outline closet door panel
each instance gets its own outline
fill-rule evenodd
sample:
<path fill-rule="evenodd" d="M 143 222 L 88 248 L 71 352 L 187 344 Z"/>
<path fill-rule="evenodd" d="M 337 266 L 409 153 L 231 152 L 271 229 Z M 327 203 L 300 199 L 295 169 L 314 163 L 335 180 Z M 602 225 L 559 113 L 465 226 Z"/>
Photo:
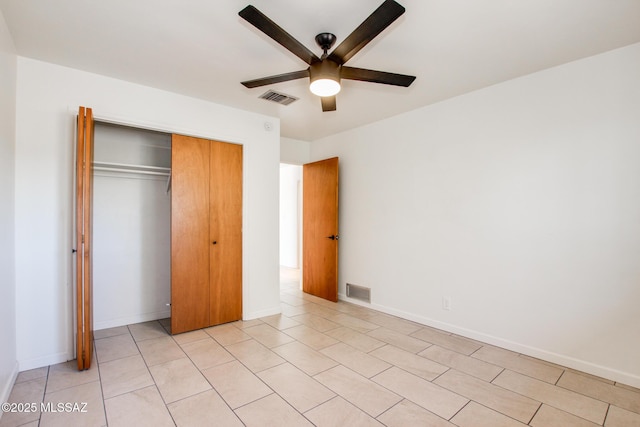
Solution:
<path fill-rule="evenodd" d="M 208 140 L 194 138 L 177 135 L 172 135 L 172 181 L 171 222 L 171 327 L 173 334 L 210 326 L 209 303 L 210 298 L 209 263 L 209 255 L 211 243 L 209 236 L 209 209 L 210 144 Z"/>
<path fill-rule="evenodd" d="M 92 109 L 80 106 L 77 123 L 76 190 L 76 292 L 76 309 L 77 319 L 76 342 L 77 364 L 79 370 L 87 370 L 91 366 L 93 343 L 93 319 L 92 286 L 93 281 L 92 266 L 92 201 L 93 197 L 92 178 L 93 145 L 94 125 Z"/>
<path fill-rule="evenodd" d="M 211 141 L 210 170 L 210 200 L 211 204 L 210 213 L 210 237 L 211 241 L 210 266 L 211 291 L 210 296 L 210 317 L 211 325 L 215 325 L 242 319 L 242 173 L 243 155 L 242 146 L 223 142 Z"/>

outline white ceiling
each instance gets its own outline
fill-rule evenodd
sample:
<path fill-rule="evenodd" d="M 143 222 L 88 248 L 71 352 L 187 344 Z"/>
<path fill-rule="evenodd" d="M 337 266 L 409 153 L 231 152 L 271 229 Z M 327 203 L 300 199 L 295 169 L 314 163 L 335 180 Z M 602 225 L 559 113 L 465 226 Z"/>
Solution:
<path fill-rule="evenodd" d="M 20 55 L 142 84 L 280 118 L 282 136 L 310 141 L 523 75 L 640 41 L 640 0 L 398 0 L 407 12 L 349 61 L 349 66 L 416 75 L 416 81 L 408 88 L 343 80 L 343 90 L 337 97 L 337 111 L 322 113 L 320 99 L 308 92 L 308 82 L 304 79 L 253 89 L 244 88 L 239 81 L 305 69 L 307 65 L 239 17 L 237 12 L 251 3 L 318 55 L 322 53 L 313 40 L 319 32 L 333 32 L 338 38 L 337 45 L 381 4 L 383 0 L 224 0 L 0 0 L 0 6 Z M 282 106 L 257 98 L 269 88 L 301 98 L 290 106 Z"/>

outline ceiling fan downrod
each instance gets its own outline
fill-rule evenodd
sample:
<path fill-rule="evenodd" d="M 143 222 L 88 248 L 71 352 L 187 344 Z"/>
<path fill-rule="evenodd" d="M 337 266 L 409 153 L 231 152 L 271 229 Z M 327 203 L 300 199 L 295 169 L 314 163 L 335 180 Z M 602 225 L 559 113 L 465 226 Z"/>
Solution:
<path fill-rule="evenodd" d="M 315 40 L 317 44 L 321 47 L 324 53 L 320 59 L 323 60 L 328 56 L 328 50 L 335 44 L 336 40 L 336 36 L 332 33 L 324 32 L 316 35 Z"/>

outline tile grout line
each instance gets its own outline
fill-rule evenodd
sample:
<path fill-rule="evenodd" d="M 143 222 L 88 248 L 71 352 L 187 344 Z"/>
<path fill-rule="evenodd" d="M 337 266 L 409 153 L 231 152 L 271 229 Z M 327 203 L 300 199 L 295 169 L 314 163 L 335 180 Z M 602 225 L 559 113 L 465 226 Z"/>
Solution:
<path fill-rule="evenodd" d="M 161 399 L 164 404 L 166 410 L 175 426 L 177 423 L 173 415 L 168 406 L 169 405 L 160 391 L 155 378 L 151 372 L 146 360 L 138 344 L 139 341 L 135 340 L 132 333 L 132 338 L 133 338 L 139 353 L 141 357 L 149 375 L 153 381 L 153 385 Z M 183 350 L 170 333 L 160 322 L 156 320 L 164 331 L 167 332 L 173 341 L 183 352 L 188 359 L 189 355 Z M 189 358 L 192 364 L 194 362 Z"/>
<path fill-rule="evenodd" d="M 572 392 L 579 396 L 586 397 L 591 399 L 597 401 L 607 404 L 607 409 L 605 412 L 605 418 L 603 418 L 603 424 L 611 404 L 611 403 L 600 400 L 580 393 L 575 391 L 540 380 L 515 371 L 509 370 L 505 367 L 505 371 L 509 371 L 529 378 L 560 389 L 561 390 Z M 540 402 L 540 409 L 542 405 L 546 405 L 553 408 L 588 422 L 596 423 L 593 421 L 576 414 L 568 411 L 553 404 L 546 402 Z M 513 390 L 508 389 L 503 387 L 498 384 L 493 384 L 496 386 L 508 391 L 515 393 L 519 395 L 537 402 L 540 400 L 534 398 L 530 396 L 525 395 Z M 602 424 L 597 424 L 598 425 L 604 425 Z"/>
<path fill-rule="evenodd" d="M 238 414 L 236 410 L 258 401 L 273 394 L 277 394 L 273 389 L 260 378 L 257 373 L 271 368 L 267 368 L 257 372 L 253 371 L 232 353 L 228 350 L 226 350 L 226 347 L 219 343 L 226 351 L 230 353 L 233 358 L 257 379 L 265 385 L 271 392 L 271 393 L 243 404 L 234 409 L 235 408 L 231 408 L 229 404 L 215 387 L 209 380 L 206 376 L 203 375 L 205 379 L 211 385 L 212 389 L 216 391 L 221 398 L 238 419 L 246 426 L 246 424 Z M 267 350 L 271 351 L 271 350 L 258 341 L 252 337 L 248 340 L 242 341 L 244 342 L 252 340 L 259 344 L 264 346 Z M 283 357 L 284 362 L 273 366 L 273 367 L 282 365 L 282 364 L 287 362 Z M 237 328 L 242 331 L 244 329 Z M 288 403 L 284 398 L 284 401 Z M 283 397 L 277 395 L 281 398 Z M 212 339 L 216 339 L 212 337 Z"/>
<path fill-rule="evenodd" d="M 604 425 L 606 424 L 610 409 L 611 409 L 611 404 L 608 404 L 607 409 L 605 412 L 605 417 L 604 415 L 603 421 L 601 425 L 605 426 Z"/>
<path fill-rule="evenodd" d="M 575 393 L 578 395 L 585 397 L 604 403 L 608 405 L 605 414 L 605 420 L 611 405 L 624 409 L 617 405 L 614 403 L 603 400 L 601 398 L 592 396 L 593 395 L 586 394 L 581 391 L 574 390 L 561 385 L 555 385 L 560 389 L 570 392 Z M 632 413 L 640 415 L 640 413 L 629 409 L 625 409 L 626 410 Z M 640 399 L 640 392 L 639 397 Z M 607 383 L 602 383 L 605 384 Z"/>
<path fill-rule="evenodd" d="M 541 402 L 540 402 L 538 406 L 538 407 L 529 420 L 529 421 L 525 424 L 530 425 L 533 420 L 542 407 L 542 405 L 545 403 Z"/>
<path fill-rule="evenodd" d="M 101 375 L 100 364 L 99 365 L 97 350 L 95 346 L 95 337 L 94 339 L 94 343 L 91 344 L 95 347 L 93 353 L 95 357 L 95 361 L 96 365 L 95 367 L 98 371 L 98 377 L 100 384 L 100 389 L 102 400 L 102 407 L 104 415 L 105 422 L 108 427 L 109 421 L 107 415 L 106 405 L 106 401 L 104 393 L 104 388 Z"/>
<path fill-rule="evenodd" d="M 481 404 L 473 400 L 467 398 L 468 402 L 466 403 L 448 419 L 446 420 L 452 423 L 454 422 L 450 421 L 465 408 L 472 402 L 476 403 L 477 404 Z M 488 409 L 492 410 L 491 408 Z M 501 414 L 504 415 L 506 414 Z"/>
<path fill-rule="evenodd" d="M 388 408 L 377 416 L 378 417 L 371 417 L 373 418 L 377 421 L 386 426 L 386 424 L 382 422 L 382 421 L 378 419 L 383 416 L 383 415 L 402 403 L 402 402 L 406 400 L 410 402 L 416 404 L 410 400 L 403 397 L 400 401 Z M 437 417 L 439 415 L 433 414 Z M 444 418 L 440 417 L 440 418 L 444 420 Z"/>
<path fill-rule="evenodd" d="M 47 371 L 45 383 L 45 387 L 43 391 L 42 403 L 44 403 L 44 400 L 46 395 L 46 391 L 48 386 L 50 372 L 51 366 L 50 364 L 48 367 L 47 365 Z M 42 412 L 43 411 L 39 410 L 38 422 L 38 425 L 40 425 L 42 416 Z M 106 415 L 105 418 L 106 420 Z"/>

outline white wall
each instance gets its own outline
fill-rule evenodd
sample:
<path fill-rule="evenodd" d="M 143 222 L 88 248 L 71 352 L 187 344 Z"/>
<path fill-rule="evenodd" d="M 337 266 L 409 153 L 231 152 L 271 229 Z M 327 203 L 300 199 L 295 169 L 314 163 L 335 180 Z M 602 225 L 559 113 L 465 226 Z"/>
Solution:
<path fill-rule="evenodd" d="M 170 317 L 171 283 L 171 193 L 167 191 L 168 176 L 109 170 L 94 169 L 93 190 L 93 294 L 94 326 L 96 330 Z M 98 122 L 95 126 L 94 151 L 94 162 L 101 162 L 167 168 L 171 167 L 171 134 L 106 124 Z"/>
<path fill-rule="evenodd" d="M 16 95 L 16 58 L 14 46 L 3 16 L 0 10 L 0 194 L 0 299 L 1 303 L 0 320 L 0 402 L 6 402 L 17 373 L 16 350 L 15 295 L 14 218 L 15 201 L 14 196 L 14 172 Z"/>
<path fill-rule="evenodd" d="M 341 157 L 340 210 L 340 291 L 344 299 L 345 282 L 371 287 L 372 305 L 384 311 L 640 387 L 640 190 L 640 44 L 634 45 L 520 78 L 312 143 L 312 158 Z M 451 297 L 452 311 L 442 310 L 442 297 Z"/>
<path fill-rule="evenodd" d="M 17 355 L 21 370 L 63 361 L 72 357 L 74 337 L 72 329 L 72 221 L 74 121 L 79 105 L 91 106 L 97 119 L 141 127 L 244 144 L 243 316 L 248 319 L 279 312 L 278 241 L 279 119 L 233 109 L 204 101 L 93 74 L 19 57 L 17 70 L 16 169 L 16 233 Z M 266 131 L 264 124 L 268 120 L 272 125 L 272 131 Z"/>
<path fill-rule="evenodd" d="M 311 156 L 311 142 L 299 140 L 289 138 L 281 137 L 280 154 L 280 161 L 283 163 L 298 165 L 310 162 Z"/>
<path fill-rule="evenodd" d="M 280 265 L 289 268 L 300 268 L 301 216 L 301 165 L 281 164 L 280 173 Z"/>

